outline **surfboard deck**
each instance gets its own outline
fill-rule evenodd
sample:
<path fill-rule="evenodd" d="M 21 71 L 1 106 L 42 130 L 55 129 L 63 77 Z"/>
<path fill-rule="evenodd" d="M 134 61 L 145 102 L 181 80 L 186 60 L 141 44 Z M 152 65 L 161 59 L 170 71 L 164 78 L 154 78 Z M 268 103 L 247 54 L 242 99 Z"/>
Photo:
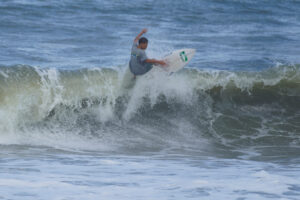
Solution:
<path fill-rule="evenodd" d="M 168 73 L 171 74 L 178 71 L 188 64 L 193 57 L 196 51 L 195 49 L 180 49 L 172 52 L 168 55 L 163 58 L 163 60 L 165 60 L 167 64 L 167 66 L 161 66 L 162 69 Z"/>

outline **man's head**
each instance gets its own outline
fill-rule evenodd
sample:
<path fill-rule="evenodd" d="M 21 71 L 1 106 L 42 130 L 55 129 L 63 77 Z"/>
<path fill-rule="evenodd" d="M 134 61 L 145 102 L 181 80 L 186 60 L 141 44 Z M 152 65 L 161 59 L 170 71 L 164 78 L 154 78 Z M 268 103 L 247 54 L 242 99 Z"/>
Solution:
<path fill-rule="evenodd" d="M 148 39 L 144 37 L 143 37 L 139 39 L 139 48 L 144 49 L 146 49 L 148 44 Z"/>

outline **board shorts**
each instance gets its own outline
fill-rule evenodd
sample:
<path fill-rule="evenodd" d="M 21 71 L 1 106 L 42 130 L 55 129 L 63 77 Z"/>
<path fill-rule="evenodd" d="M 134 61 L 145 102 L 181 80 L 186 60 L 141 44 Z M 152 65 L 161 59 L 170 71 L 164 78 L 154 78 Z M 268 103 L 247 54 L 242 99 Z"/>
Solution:
<path fill-rule="evenodd" d="M 138 65 L 133 66 L 130 62 L 129 65 L 129 67 L 131 72 L 135 75 L 142 75 L 148 72 L 153 68 L 153 64 L 149 63 L 145 63 Z"/>

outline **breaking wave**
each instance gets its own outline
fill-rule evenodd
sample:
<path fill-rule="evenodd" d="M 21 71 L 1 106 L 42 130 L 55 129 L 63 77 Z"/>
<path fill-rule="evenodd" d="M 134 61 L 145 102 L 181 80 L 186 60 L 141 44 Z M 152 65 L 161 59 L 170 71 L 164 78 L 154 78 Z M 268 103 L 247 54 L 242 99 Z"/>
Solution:
<path fill-rule="evenodd" d="M 298 147 L 300 142 L 300 67 L 296 65 L 275 67 L 264 71 L 249 72 L 219 71 L 192 69 L 186 69 L 169 77 L 163 73 L 156 73 L 133 80 L 130 87 L 126 86 L 125 80 L 126 74 L 122 67 L 117 68 L 94 68 L 71 70 L 61 70 L 54 68 L 41 68 L 21 65 L 0 67 L 0 136 L 2 145 L 9 144 L 42 145 L 60 148 L 69 148 L 93 150 L 126 151 L 155 151 L 183 149 L 190 151 L 207 151 L 212 144 L 220 150 L 227 148 L 250 148 L 254 146 L 283 147 Z"/>

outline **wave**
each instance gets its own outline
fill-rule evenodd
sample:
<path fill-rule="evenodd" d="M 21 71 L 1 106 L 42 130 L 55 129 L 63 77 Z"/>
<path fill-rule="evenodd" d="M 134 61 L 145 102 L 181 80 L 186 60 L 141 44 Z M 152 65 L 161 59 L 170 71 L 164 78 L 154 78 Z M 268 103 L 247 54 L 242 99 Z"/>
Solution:
<path fill-rule="evenodd" d="M 110 68 L 91 68 L 72 70 L 60 70 L 56 68 L 43 68 L 21 65 L 0 67 L 0 130 L 1 144 L 28 144 L 87 149 L 115 150 L 126 149 L 127 151 L 146 150 L 179 149 L 183 148 L 191 150 L 206 148 L 206 144 L 211 141 L 221 148 L 249 147 L 254 144 L 269 146 L 277 145 L 290 146 L 297 146 L 300 142 L 300 66 L 278 66 L 264 71 L 248 72 L 200 70 L 196 69 L 186 69 L 171 76 L 156 72 L 133 81 L 133 86 L 127 87 L 125 82 L 126 72 L 122 67 Z"/>

